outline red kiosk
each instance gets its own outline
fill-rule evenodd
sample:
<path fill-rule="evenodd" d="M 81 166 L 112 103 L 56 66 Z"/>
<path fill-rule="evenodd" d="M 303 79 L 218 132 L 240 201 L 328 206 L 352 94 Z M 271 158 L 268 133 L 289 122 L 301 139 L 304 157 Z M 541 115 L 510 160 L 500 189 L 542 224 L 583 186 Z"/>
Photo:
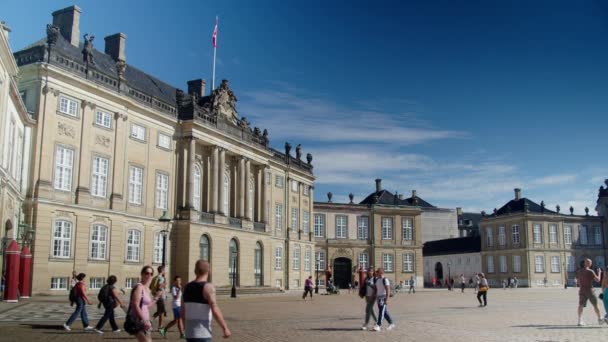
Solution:
<path fill-rule="evenodd" d="M 18 286 L 21 299 L 22 298 L 30 298 L 31 282 L 31 273 L 32 255 L 28 247 L 24 246 L 21 251 L 20 261 L 19 276 L 19 286 Z"/>
<path fill-rule="evenodd" d="M 20 263 L 20 252 L 18 244 L 15 240 L 12 240 L 9 245 L 5 252 L 4 259 L 5 257 L 5 285 L 3 301 L 7 302 L 18 302 L 19 269 Z"/>
<path fill-rule="evenodd" d="M 359 276 L 359 289 L 363 288 L 364 287 L 364 283 L 366 275 L 366 271 L 360 264 L 358 272 Z"/>

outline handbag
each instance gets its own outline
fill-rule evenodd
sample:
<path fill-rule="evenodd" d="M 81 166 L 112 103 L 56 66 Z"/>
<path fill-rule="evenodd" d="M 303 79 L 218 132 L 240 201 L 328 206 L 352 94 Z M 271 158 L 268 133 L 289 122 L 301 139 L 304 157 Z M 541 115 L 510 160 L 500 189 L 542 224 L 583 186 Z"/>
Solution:
<path fill-rule="evenodd" d="M 138 331 L 142 329 L 140 321 L 136 319 L 134 311 L 132 309 L 132 305 L 131 305 L 133 294 L 133 290 L 132 290 L 129 307 L 128 307 L 124 324 L 124 331 L 132 335 L 136 335 Z M 140 302 L 140 308 L 143 303 L 143 287 L 142 289 L 142 298 Z"/>
<path fill-rule="evenodd" d="M 481 292 L 486 292 L 488 291 L 488 287 L 484 286 L 481 286 L 478 291 Z"/>
<path fill-rule="evenodd" d="M 600 300 L 603 300 L 604 296 L 603 293 L 600 293 L 598 297 Z"/>

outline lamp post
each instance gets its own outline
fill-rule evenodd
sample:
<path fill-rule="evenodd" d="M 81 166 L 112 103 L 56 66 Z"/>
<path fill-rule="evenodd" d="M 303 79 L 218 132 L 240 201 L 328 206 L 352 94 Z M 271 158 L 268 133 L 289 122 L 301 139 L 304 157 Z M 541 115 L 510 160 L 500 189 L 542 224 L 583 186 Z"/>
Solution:
<path fill-rule="evenodd" d="M 236 290 L 237 266 L 236 268 L 238 252 L 236 251 L 232 251 L 231 253 L 233 258 L 232 277 L 232 285 L 230 298 L 236 298 Z"/>
<path fill-rule="evenodd" d="M 315 294 L 318 294 L 319 288 L 319 274 L 320 260 L 318 259 L 316 259 L 316 268 L 315 266 L 316 279 Z"/>
<path fill-rule="evenodd" d="M 448 264 L 448 290 L 452 291 L 451 290 L 452 283 L 451 280 L 451 261 L 448 261 L 447 266 Z"/>
<path fill-rule="evenodd" d="M 160 233 L 161 233 L 163 237 L 162 252 L 162 266 L 166 266 L 166 245 L 167 235 L 169 232 L 170 224 L 171 220 L 167 215 L 167 211 L 165 210 L 164 209 L 163 214 L 159 219 L 159 223 L 160 222 L 166 225 L 166 229 L 161 230 Z"/>
<path fill-rule="evenodd" d="M 564 261 L 563 263 L 564 271 L 565 280 L 564 285 L 564 289 L 567 289 L 568 283 L 568 275 L 567 268 L 565 260 Z"/>

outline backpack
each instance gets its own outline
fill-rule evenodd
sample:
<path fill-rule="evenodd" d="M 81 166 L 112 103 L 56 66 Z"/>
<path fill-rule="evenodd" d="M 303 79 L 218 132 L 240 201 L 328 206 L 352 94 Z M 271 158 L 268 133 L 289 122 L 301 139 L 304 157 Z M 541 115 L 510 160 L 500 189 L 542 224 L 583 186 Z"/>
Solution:
<path fill-rule="evenodd" d="M 69 294 L 69 299 L 71 307 L 76 301 L 77 301 L 78 297 L 76 288 L 78 284 L 78 282 L 77 281 L 76 285 L 71 288 Z"/>
<path fill-rule="evenodd" d="M 112 288 L 109 284 L 105 284 L 100 290 L 97 297 L 100 303 L 100 304 L 107 305 L 112 303 L 113 299 L 111 292 Z"/>
<path fill-rule="evenodd" d="M 152 279 L 151 285 L 150 283 L 150 288 L 152 295 L 156 295 L 156 294 L 159 290 L 160 280 L 158 275 Z"/>
<path fill-rule="evenodd" d="M 365 284 L 361 284 L 363 285 L 359 287 L 359 291 L 358 294 L 360 298 L 364 298 L 366 294 L 366 289 L 367 285 Z"/>

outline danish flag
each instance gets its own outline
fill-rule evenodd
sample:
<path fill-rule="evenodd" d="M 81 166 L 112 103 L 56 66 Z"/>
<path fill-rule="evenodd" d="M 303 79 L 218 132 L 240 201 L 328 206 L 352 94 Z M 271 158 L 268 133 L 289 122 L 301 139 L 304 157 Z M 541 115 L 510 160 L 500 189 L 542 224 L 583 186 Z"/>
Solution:
<path fill-rule="evenodd" d="M 213 48 L 217 48 L 217 43 L 218 25 L 218 17 L 216 17 L 216 21 L 212 37 Z"/>

